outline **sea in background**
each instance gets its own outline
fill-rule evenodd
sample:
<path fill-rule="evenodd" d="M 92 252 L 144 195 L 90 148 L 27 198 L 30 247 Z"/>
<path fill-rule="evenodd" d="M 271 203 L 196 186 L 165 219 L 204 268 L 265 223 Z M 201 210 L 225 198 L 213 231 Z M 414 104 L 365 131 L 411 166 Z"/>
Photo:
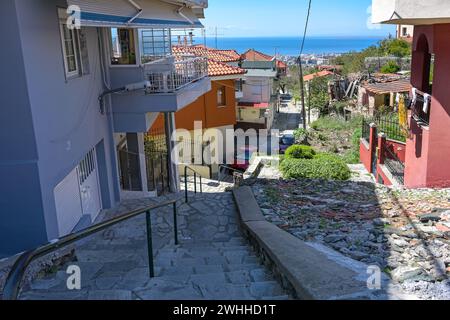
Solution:
<path fill-rule="evenodd" d="M 300 51 L 301 41 L 300 37 L 242 37 L 237 38 L 229 37 L 217 37 L 217 49 L 234 49 L 243 54 L 247 49 L 254 49 L 270 55 L 278 54 L 292 56 L 298 56 Z M 378 43 L 384 37 L 347 37 L 342 36 L 338 37 L 308 37 L 305 42 L 304 54 L 321 54 L 344 53 L 352 51 L 359 51 Z M 216 48 L 216 39 L 213 37 L 206 37 L 206 45 L 213 48 Z M 196 38 L 196 44 L 204 43 L 204 39 Z"/>

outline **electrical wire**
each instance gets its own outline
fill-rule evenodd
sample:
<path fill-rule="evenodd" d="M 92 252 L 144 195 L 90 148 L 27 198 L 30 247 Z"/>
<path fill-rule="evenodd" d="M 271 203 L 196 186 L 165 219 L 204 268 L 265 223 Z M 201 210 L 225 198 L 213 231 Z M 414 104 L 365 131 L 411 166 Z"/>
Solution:
<path fill-rule="evenodd" d="M 309 0 L 308 10 L 307 15 L 304 32 L 302 42 L 300 53 L 300 57 L 303 54 L 305 42 L 306 37 L 308 29 L 309 22 L 311 10 L 312 4 L 312 0 Z"/>

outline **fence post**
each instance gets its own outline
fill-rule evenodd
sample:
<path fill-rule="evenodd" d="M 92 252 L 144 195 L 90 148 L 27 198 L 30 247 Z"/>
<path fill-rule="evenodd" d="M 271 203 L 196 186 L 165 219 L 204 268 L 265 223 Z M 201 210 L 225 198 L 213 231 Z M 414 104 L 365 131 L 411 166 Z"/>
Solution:
<path fill-rule="evenodd" d="M 147 211 L 146 215 L 147 241 L 148 258 L 149 266 L 149 270 L 150 278 L 154 278 L 155 274 L 154 271 L 153 250 L 152 231 L 151 212 Z"/>
<path fill-rule="evenodd" d="M 386 141 L 387 137 L 385 133 L 380 133 L 378 137 L 378 164 L 382 165 L 384 162 L 385 155 Z"/>
<path fill-rule="evenodd" d="M 370 131 L 369 142 L 370 162 L 371 170 L 370 170 L 372 174 L 376 175 L 376 171 L 372 173 L 373 169 L 373 165 L 375 160 L 376 154 L 376 148 L 378 144 L 377 129 L 377 125 L 374 123 L 370 123 Z"/>

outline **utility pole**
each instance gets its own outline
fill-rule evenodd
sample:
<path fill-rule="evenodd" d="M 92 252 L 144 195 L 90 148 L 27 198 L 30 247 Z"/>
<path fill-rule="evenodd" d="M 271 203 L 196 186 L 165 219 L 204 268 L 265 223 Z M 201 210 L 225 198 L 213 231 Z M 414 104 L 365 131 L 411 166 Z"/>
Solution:
<path fill-rule="evenodd" d="M 308 123 L 310 126 L 311 122 L 311 81 L 308 81 Z"/>
<path fill-rule="evenodd" d="M 303 129 L 306 130 L 307 130 L 306 118 L 306 113 L 305 98 L 303 72 L 302 60 L 301 55 L 300 55 L 298 59 L 299 70 L 301 98 L 302 102 L 302 115 Z"/>

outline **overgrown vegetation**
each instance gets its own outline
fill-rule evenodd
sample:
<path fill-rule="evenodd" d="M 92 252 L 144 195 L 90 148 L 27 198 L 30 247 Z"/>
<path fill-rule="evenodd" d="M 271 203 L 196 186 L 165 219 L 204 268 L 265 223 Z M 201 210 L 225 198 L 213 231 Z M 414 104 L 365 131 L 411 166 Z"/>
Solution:
<path fill-rule="evenodd" d="M 400 66 L 394 61 L 389 61 L 388 63 L 383 66 L 382 67 L 380 71 L 382 72 L 380 73 L 388 74 L 395 73 L 399 71 L 400 71 Z"/>
<path fill-rule="evenodd" d="M 360 162 L 359 149 L 359 142 L 362 135 L 362 131 L 361 127 L 362 121 L 362 116 L 353 117 L 348 122 L 344 118 L 336 116 L 323 116 L 311 124 L 311 129 L 308 134 L 308 143 L 320 152 L 325 152 L 335 154 L 343 159 L 343 161 L 349 164 L 356 164 Z"/>
<path fill-rule="evenodd" d="M 369 57 L 379 57 L 394 56 L 400 58 L 410 56 L 412 51 L 411 48 L 411 44 L 404 40 L 398 39 L 394 39 L 391 38 L 380 41 L 377 45 L 371 46 L 360 52 L 351 52 L 340 56 L 335 59 L 334 64 L 341 65 L 343 66 L 343 73 L 345 74 L 361 72 L 366 71 L 365 64 L 365 59 Z M 372 72 L 373 70 L 367 70 Z"/>
<path fill-rule="evenodd" d="M 286 157 L 281 163 L 280 168 L 285 178 L 290 179 L 314 179 L 337 180 L 348 180 L 351 176 L 351 172 L 346 164 L 339 156 L 323 153 L 316 154 L 314 150 L 312 158 L 290 158 Z"/>

